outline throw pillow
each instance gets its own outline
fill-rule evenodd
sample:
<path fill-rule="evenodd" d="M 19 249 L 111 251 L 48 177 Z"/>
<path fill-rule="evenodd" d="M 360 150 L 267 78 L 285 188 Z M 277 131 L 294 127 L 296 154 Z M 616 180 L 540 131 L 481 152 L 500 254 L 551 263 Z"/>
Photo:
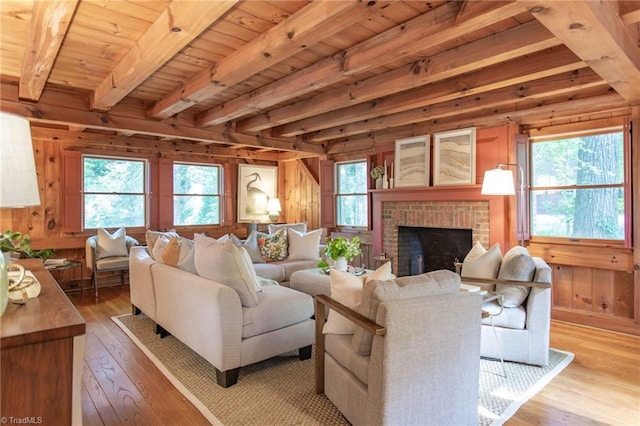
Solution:
<path fill-rule="evenodd" d="M 354 310 L 357 310 L 362 297 L 363 287 L 368 281 L 378 280 L 382 281 L 396 278 L 391 272 L 391 263 L 387 262 L 374 271 L 370 274 L 362 276 L 355 276 L 351 273 L 338 271 L 333 269 L 330 272 L 330 278 L 331 298 Z M 323 334 L 353 334 L 355 329 L 355 324 L 337 312 L 330 310 L 325 324 L 323 330 Z"/>
<path fill-rule="evenodd" d="M 160 262 L 173 266 L 177 266 L 180 254 L 180 237 L 175 236 L 163 235 L 156 241 L 152 252 L 153 258 Z"/>
<path fill-rule="evenodd" d="M 244 247 L 247 251 L 253 263 L 264 263 L 258 244 L 256 231 L 252 231 L 249 235 L 246 240 L 241 240 L 233 234 L 229 236 L 237 247 Z"/>
<path fill-rule="evenodd" d="M 97 238 L 96 255 L 97 259 L 100 259 L 108 257 L 113 257 L 128 256 L 128 250 L 126 244 L 126 232 L 124 227 L 122 227 L 110 234 L 106 229 L 99 228 L 97 232 Z"/>
<path fill-rule="evenodd" d="M 166 232 L 158 231 L 147 230 L 145 234 L 145 238 L 146 244 L 150 253 L 153 253 L 153 249 L 156 242 L 161 236 L 165 235 L 174 236 L 178 236 L 174 228 Z"/>
<path fill-rule="evenodd" d="M 272 234 L 267 234 L 259 232 L 256 233 L 258 245 L 260 249 L 260 253 L 264 261 L 267 262 L 283 261 L 287 259 L 288 252 L 287 229 L 283 227 Z"/>
<path fill-rule="evenodd" d="M 243 307 L 253 307 L 257 305 L 258 301 L 256 290 L 260 285 L 256 278 L 255 271 L 247 255 L 243 255 L 244 249 L 236 247 L 229 238 L 224 243 L 208 237 L 196 236 L 195 241 L 195 267 L 199 275 L 230 287 L 237 291 Z"/>
<path fill-rule="evenodd" d="M 502 262 L 502 255 L 499 243 L 494 244 L 487 252 L 478 241 L 464 259 L 461 275 L 463 277 L 468 277 L 492 279 L 496 279 Z"/>
<path fill-rule="evenodd" d="M 290 230 L 293 229 L 303 234 L 307 232 L 307 222 L 301 222 L 299 223 L 276 224 L 268 224 L 268 230 L 269 234 L 273 234 L 282 229 Z"/>
<path fill-rule="evenodd" d="M 187 271 L 194 274 L 198 274 L 195 265 L 195 254 L 194 241 L 185 238 L 181 238 L 181 243 L 179 259 L 177 265 L 179 269 Z"/>
<path fill-rule="evenodd" d="M 287 233 L 288 239 L 288 260 L 320 260 L 319 246 L 322 233 L 322 229 L 319 229 L 306 233 L 299 232 L 294 229 L 288 229 Z"/>
<path fill-rule="evenodd" d="M 498 279 L 518 281 L 532 281 L 535 273 L 535 263 L 533 259 L 526 248 L 521 246 L 515 246 L 506 253 L 502 262 L 498 275 Z M 505 307 L 515 307 L 521 305 L 528 295 L 531 287 L 506 285 L 496 285 L 496 292 L 504 294 L 502 305 Z"/>
<path fill-rule="evenodd" d="M 460 276 L 450 270 L 439 270 L 420 275 L 403 277 L 393 280 L 373 280 L 366 283 L 364 287 L 361 303 L 358 309 L 359 313 L 375 321 L 379 304 L 387 301 L 456 293 L 460 290 Z M 352 341 L 353 348 L 359 355 L 366 356 L 370 355 L 373 336 L 360 327 L 356 327 L 354 333 Z"/>

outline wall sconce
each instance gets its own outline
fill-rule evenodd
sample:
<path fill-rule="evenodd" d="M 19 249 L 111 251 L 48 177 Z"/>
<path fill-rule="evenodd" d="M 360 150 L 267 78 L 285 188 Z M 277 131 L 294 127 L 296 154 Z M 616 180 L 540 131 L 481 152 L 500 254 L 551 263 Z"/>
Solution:
<path fill-rule="evenodd" d="M 269 217 L 269 218 L 272 222 L 276 222 L 279 218 L 281 210 L 282 211 L 280 202 L 278 198 L 270 198 L 267 204 L 267 209 Z"/>
<path fill-rule="evenodd" d="M 40 201 L 29 121 L 19 116 L 0 111 L 0 183 L 0 208 L 20 208 L 40 205 Z M 4 255 L 0 259 L 0 316 L 5 312 L 8 301 L 8 275 L 7 270 L 8 264 Z"/>
<path fill-rule="evenodd" d="M 510 170 L 503 169 L 503 167 L 514 167 L 519 171 L 520 181 L 519 212 L 519 223 L 520 245 L 524 247 L 524 221 L 525 217 L 524 204 L 524 174 L 523 170 L 518 164 L 512 163 L 499 163 L 495 169 L 485 171 L 481 193 L 483 195 L 516 195 L 513 172 Z"/>

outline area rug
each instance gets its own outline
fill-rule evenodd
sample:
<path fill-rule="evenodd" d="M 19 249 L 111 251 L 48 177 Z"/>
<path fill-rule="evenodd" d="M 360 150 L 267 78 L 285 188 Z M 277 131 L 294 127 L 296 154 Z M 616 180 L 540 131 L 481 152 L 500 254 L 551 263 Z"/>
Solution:
<path fill-rule="evenodd" d="M 215 370 L 208 362 L 171 335 L 161 340 L 153 331 L 153 322 L 143 314 L 136 316 L 130 314 L 112 318 L 115 322 L 152 361 L 180 392 L 214 425 L 345 425 L 349 424 L 331 402 L 323 395 L 314 394 L 314 358 L 300 362 L 296 351 L 245 367 L 241 368 L 237 385 L 224 389 L 216 384 Z M 506 379 L 499 361 L 480 359 L 480 393 L 478 411 L 478 424 L 483 426 L 503 424 L 523 404 L 565 368 L 573 360 L 573 354 L 551 349 L 549 366 L 541 367 L 505 362 Z"/>

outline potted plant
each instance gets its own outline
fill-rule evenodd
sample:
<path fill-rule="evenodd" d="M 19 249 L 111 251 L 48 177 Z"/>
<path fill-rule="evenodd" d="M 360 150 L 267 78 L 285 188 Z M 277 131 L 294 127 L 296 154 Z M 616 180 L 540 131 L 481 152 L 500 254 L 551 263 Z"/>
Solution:
<path fill-rule="evenodd" d="M 371 170 L 370 175 L 375 181 L 375 185 L 376 189 L 378 189 L 382 188 L 383 180 L 383 179 L 385 172 L 384 167 L 380 165 L 378 165 Z"/>
<path fill-rule="evenodd" d="M 360 243 L 359 237 L 356 236 L 351 239 L 347 239 L 346 237 L 328 238 L 325 246 L 324 253 L 325 255 L 335 261 L 335 266 L 336 270 L 347 271 L 347 261 L 352 261 L 354 257 L 361 254 Z"/>
<path fill-rule="evenodd" d="M 30 251 L 31 243 L 29 236 L 27 234 L 23 234 L 19 232 L 15 232 L 8 230 L 1 234 L 0 235 L 0 250 L 5 257 L 5 261 L 8 263 L 10 255 L 15 252 L 18 253 Z"/>

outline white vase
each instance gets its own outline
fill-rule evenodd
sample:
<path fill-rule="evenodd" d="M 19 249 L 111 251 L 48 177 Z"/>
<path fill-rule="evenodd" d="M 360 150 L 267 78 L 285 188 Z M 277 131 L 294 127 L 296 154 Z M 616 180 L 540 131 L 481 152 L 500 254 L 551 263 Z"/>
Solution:
<path fill-rule="evenodd" d="M 375 188 L 378 189 L 382 189 L 383 183 L 383 179 L 384 178 L 380 177 L 375 180 Z"/>
<path fill-rule="evenodd" d="M 7 269 L 9 264 L 10 258 L 10 254 L 10 252 L 2 253 L 0 257 L 0 316 L 5 312 L 8 302 L 8 288 L 9 282 Z"/>
<path fill-rule="evenodd" d="M 339 271 L 346 272 L 348 267 L 347 261 L 345 257 L 339 257 L 335 260 L 334 267 L 335 269 Z"/>

